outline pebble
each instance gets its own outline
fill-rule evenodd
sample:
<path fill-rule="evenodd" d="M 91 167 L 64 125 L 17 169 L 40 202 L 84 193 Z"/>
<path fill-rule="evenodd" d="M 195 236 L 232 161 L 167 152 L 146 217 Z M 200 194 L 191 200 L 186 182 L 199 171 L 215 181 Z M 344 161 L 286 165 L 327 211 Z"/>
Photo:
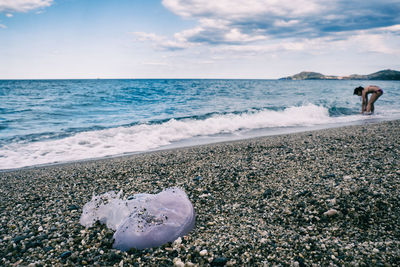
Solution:
<path fill-rule="evenodd" d="M 179 237 L 173 242 L 173 246 L 179 246 L 182 242 L 182 238 L 180 237 Z"/>
<path fill-rule="evenodd" d="M 214 258 L 211 263 L 211 266 L 222 266 L 226 265 L 226 264 L 228 261 L 228 259 L 224 257 L 217 257 L 219 258 Z"/>
<path fill-rule="evenodd" d="M 205 248 L 203 251 L 202 249 L 199 253 L 199 255 L 203 257 L 207 255 L 208 253 L 208 252 Z"/>
<path fill-rule="evenodd" d="M 184 267 L 185 265 L 180 258 L 174 258 L 173 262 L 175 267 Z"/>
<path fill-rule="evenodd" d="M 333 216 L 339 213 L 338 212 L 336 209 L 331 209 L 323 213 L 325 216 Z"/>
<path fill-rule="evenodd" d="M 345 175 L 344 177 L 343 175 L 343 179 L 347 181 L 350 181 L 352 178 L 353 177 L 349 175 Z"/>
<path fill-rule="evenodd" d="M 70 251 L 66 251 L 64 252 L 60 255 L 61 260 L 62 259 L 64 259 L 70 256 L 71 256 L 72 252 Z"/>
<path fill-rule="evenodd" d="M 334 198 L 329 200 L 328 199 L 329 204 L 333 206 L 337 204 L 337 202 L 336 198 Z"/>

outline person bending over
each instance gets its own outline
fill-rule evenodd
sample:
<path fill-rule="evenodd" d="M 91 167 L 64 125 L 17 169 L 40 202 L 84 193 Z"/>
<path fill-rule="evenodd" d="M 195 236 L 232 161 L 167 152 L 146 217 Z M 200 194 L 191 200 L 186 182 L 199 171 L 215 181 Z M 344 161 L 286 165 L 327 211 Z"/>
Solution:
<path fill-rule="evenodd" d="M 374 85 L 371 85 L 364 88 L 360 86 L 354 89 L 354 95 L 357 95 L 362 97 L 362 104 L 361 113 L 364 114 L 372 114 L 374 111 L 374 104 L 377 99 L 383 94 L 383 90 L 379 87 Z M 370 98 L 368 99 L 369 94 Z"/>

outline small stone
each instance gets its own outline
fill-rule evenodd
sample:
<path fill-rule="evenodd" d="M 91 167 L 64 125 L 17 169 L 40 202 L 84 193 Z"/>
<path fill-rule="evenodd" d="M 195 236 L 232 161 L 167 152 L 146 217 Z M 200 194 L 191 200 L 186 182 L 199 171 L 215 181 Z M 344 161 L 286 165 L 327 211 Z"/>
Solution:
<path fill-rule="evenodd" d="M 186 262 L 184 266 L 187 267 L 191 267 L 195 266 L 194 263 L 193 263 L 189 261 L 190 262 Z"/>
<path fill-rule="evenodd" d="M 331 203 L 329 204 L 333 206 L 336 205 L 337 201 L 334 197 L 333 199 L 328 200 L 328 202 Z"/>
<path fill-rule="evenodd" d="M 75 205 L 71 205 L 67 208 L 71 211 L 74 210 L 78 210 L 79 208 L 79 207 Z"/>
<path fill-rule="evenodd" d="M 334 178 L 337 176 L 335 174 L 331 173 L 332 174 L 327 174 L 323 176 L 322 177 L 322 178 L 327 179 Z"/>
<path fill-rule="evenodd" d="M 338 212 L 338 211 L 334 209 L 331 209 L 323 213 L 323 215 L 328 216 L 333 216 L 337 214 Z"/>
<path fill-rule="evenodd" d="M 235 260 L 231 260 L 227 262 L 226 265 L 227 266 L 236 266 L 236 262 L 237 263 Z"/>
<path fill-rule="evenodd" d="M 185 267 L 185 265 L 180 258 L 174 258 L 173 262 L 175 267 Z"/>
<path fill-rule="evenodd" d="M 272 196 L 273 191 L 272 190 L 268 188 L 268 189 L 265 190 L 263 194 L 264 199 L 265 198 L 270 198 L 268 197 Z"/>
<path fill-rule="evenodd" d="M 23 261 L 21 258 L 20 260 L 14 263 L 14 266 L 19 266 Z"/>
<path fill-rule="evenodd" d="M 52 246 L 47 246 L 49 247 L 45 247 L 42 249 L 46 252 L 48 252 L 54 249 Z"/>
<path fill-rule="evenodd" d="M 71 256 L 72 252 L 70 251 L 66 251 L 64 252 L 60 255 L 61 260 L 62 259 L 64 259 L 70 256 Z"/>
<path fill-rule="evenodd" d="M 38 229 L 39 232 L 42 232 L 43 231 L 43 227 L 41 226 L 39 226 Z"/>
<path fill-rule="evenodd" d="M 217 257 L 219 258 L 215 258 L 211 263 L 211 266 L 225 266 L 228 261 L 228 259 L 224 257 Z"/>
<path fill-rule="evenodd" d="M 203 178 L 202 176 L 198 176 L 193 179 L 193 180 L 197 182 L 198 182 L 204 179 Z"/>
<path fill-rule="evenodd" d="M 124 261 L 122 259 L 119 264 L 119 267 L 123 267 L 124 263 Z"/>
<path fill-rule="evenodd" d="M 182 241 L 181 237 L 179 237 L 173 242 L 173 246 L 179 246 L 182 242 Z"/>
<path fill-rule="evenodd" d="M 202 257 L 207 255 L 208 253 L 208 252 L 205 248 L 203 251 L 202 249 L 199 253 L 200 257 L 201 255 Z"/>
<path fill-rule="evenodd" d="M 13 241 L 16 243 L 17 243 L 29 237 L 27 236 L 23 235 L 25 236 L 19 236 L 15 237 Z"/>

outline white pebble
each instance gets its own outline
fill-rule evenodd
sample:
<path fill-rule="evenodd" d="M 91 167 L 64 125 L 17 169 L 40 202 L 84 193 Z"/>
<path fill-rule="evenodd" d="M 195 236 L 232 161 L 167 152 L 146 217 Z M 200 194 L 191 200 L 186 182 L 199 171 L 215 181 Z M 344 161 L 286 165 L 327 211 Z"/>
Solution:
<path fill-rule="evenodd" d="M 180 258 L 174 258 L 173 262 L 175 267 L 184 267 L 185 265 Z"/>
<path fill-rule="evenodd" d="M 199 254 L 201 257 L 202 255 L 202 257 L 207 255 L 208 253 L 208 251 L 204 249 L 205 250 L 201 250 Z"/>
<path fill-rule="evenodd" d="M 235 260 L 231 260 L 227 262 L 226 265 L 227 266 L 236 266 L 237 265 Z"/>
<path fill-rule="evenodd" d="M 347 175 L 342 178 L 345 180 L 350 180 L 353 178 L 349 175 Z"/>
<path fill-rule="evenodd" d="M 334 197 L 333 199 L 328 200 L 328 202 L 332 205 L 336 205 L 337 201 Z"/>
<path fill-rule="evenodd" d="M 39 232 L 43 231 L 43 227 L 41 226 L 39 226 L 38 229 Z"/>
<path fill-rule="evenodd" d="M 181 244 L 182 242 L 182 241 L 181 237 L 179 237 L 173 242 L 173 246 L 177 246 Z"/>
<path fill-rule="evenodd" d="M 326 216 L 333 216 L 337 214 L 338 212 L 338 211 L 334 209 L 331 209 L 327 211 L 323 214 Z"/>

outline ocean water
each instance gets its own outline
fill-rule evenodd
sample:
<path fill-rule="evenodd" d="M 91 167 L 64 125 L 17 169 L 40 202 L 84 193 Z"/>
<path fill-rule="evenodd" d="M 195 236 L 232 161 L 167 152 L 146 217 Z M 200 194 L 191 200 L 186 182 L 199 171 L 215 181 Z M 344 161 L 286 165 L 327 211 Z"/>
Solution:
<path fill-rule="evenodd" d="M 0 80 L 0 170 L 97 158 L 144 152 L 153 150 L 262 136 L 386 120 L 400 119 L 400 81 L 329 81 L 237 80 L 138 80 Z M 351 95 L 356 86 L 374 84 L 383 88 L 384 93 L 375 104 L 375 114 L 371 116 L 360 115 L 361 103 L 360 97 Z"/>

